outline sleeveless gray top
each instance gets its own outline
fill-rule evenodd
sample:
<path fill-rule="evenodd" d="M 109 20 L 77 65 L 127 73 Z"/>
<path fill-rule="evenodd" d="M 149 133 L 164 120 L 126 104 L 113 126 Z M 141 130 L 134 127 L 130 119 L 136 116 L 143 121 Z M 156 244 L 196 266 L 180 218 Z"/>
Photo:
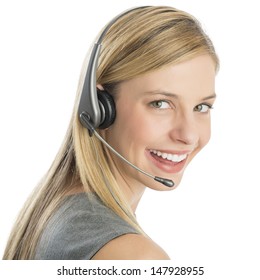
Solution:
<path fill-rule="evenodd" d="M 35 259 L 38 260 L 89 260 L 108 242 L 115 238 L 128 233 L 132 233 L 139 234 L 136 230 L 102 203 L 100 199 L 95 195 L 82 193 L 66 197 L 66 198 L 61 205 L 48 222 L 44 230 L 36 248 Z"/>

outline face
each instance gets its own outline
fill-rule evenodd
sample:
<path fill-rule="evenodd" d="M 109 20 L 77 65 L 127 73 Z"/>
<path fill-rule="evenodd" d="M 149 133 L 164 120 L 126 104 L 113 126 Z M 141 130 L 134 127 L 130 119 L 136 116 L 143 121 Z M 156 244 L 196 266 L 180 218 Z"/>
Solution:
<path fill-rule="evenodd" d="M 113 125 L 103 133 L 108 143 L 133 164 L 153 175 L 173 180 L 176 187 L 180 182 L 185 169 L 194 157 L 208 142 L 210 138 L 210 111 L 215 99 L 214 83 L 215 79 L 215 64 L 209 55 L 203 55 L 176 65 L 171 65 L 150 73 L 121 83 L 116 100 L 116 119 Z M 122 160 L 112 154 L 116 172 L 128 185 L 136 186 L 140 185 L 159 190 L 168 190 L 169 188 L 149 178 L 122 162 Z"/>

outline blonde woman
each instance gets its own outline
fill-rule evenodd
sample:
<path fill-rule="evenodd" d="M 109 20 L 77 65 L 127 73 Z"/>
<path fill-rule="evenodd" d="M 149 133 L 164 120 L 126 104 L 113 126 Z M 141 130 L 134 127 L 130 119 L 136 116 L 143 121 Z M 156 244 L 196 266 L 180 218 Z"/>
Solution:
<path fill-rule="evenodd" d="M 196 19 L 187 13 L 171 7 L 150 6 L 132 9 L 113 19 L 100 34 L 83 68 L 74 110 L 65 139 L 51 167 L 24 206 L 12 231 L 4 255 L 4 259 L 91 259 L 95 260 L 116 259 L 169 259 L 167 253 L 145 234 L 135 218 L 135 211 L 146 188 L 163 191 L 172 190 L 179 185 L 185 169 L 192 159 L 207 143 L 210 137 L 210 111 L 215 99 L 214 87 L 215 75 L 218 68 L 218 59 L 211 41 L 204 32 Z"/>

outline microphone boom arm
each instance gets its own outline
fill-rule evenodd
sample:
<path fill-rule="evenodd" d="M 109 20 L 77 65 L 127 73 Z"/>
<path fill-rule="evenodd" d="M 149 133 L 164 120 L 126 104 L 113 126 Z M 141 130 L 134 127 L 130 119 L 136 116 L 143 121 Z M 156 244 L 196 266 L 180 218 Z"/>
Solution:
<path fill-rule="evenodd" d="M 156 176 L 154 176 L 148 173 L 134 165 L 125 158 L 119 153 L 110 145 L 95 131 L 97 130 L 93 130 L 94 135 L 107 147 L 116 155 L 122 160 L 129 164 L 132 167 L 143 174 L 168 187 L 172 187 L 174 186 L 174 182 L 171 180 L 163 178 Z"/>

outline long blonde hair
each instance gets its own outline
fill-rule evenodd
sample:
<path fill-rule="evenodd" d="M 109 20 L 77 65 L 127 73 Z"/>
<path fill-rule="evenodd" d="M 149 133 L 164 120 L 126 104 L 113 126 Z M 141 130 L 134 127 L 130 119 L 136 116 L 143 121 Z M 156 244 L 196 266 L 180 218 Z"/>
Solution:
<path fill-rule="evenodd" d="M 79 122 L 77 112 L 79 100 L 83 84 L 87 61 L 86 59 L 81 75 L 73 114 L 63 143 L 54 161 L 49 170 L 25 204 L 12 230 L 4 255 L 3 259 L 33 259 L 37 243 L 47 222 L 64 197 L 74 186 L 83 186 L 85 192 L 94 192 L 106 205 L 140 232 L 143 233 L 121 191 L 110 168 L 111 162 L 109 153 L 96 137 L 89 137 L 88 132 Z M 210 54 L 218 69 L 218 59 L 211 41 L 202 29 L 198 21 L 189 14 L 171 7 L 153 6 L 131 11 L 117 20 L 104 37 L 97 72 L 97 83 L 102 85 L 112 93 L 116 94 L 118 86 L 121 82 L 155 70 L 170 64 L 176 64 L 202 54 Z"/>

